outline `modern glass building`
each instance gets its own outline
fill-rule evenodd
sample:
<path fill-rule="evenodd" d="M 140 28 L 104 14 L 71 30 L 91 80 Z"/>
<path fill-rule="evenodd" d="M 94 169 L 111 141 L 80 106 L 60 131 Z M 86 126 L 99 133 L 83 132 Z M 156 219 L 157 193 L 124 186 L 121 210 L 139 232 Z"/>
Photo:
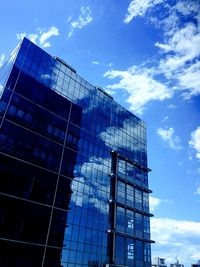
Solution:
<path fill-rule="evenodd" d="M 89 83 L 78 75 L 75 70 L 58 57 L 53 57 L 32 43 L 28 39 L 24 39 L 17 52 L 15 60 L 10 66 L 9 74 L 1 93 L 0 106 L 0 260 L 0 266 L 33 267 L 75 267 L 88 266 L 99 267 L 108 266 L 151 267 L 150 215 L 149 204 L 148 174 L 146 144 L 146 130 L 144 122 L 114 101 L 104 90 Z"/>

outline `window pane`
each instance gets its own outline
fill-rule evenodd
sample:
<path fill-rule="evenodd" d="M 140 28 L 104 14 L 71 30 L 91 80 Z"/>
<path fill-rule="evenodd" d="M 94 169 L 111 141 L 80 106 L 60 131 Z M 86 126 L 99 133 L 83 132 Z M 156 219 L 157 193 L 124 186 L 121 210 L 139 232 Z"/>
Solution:
<path fill-rule="evenodd" d="M 116 222 L 117 226 L 116 226 L 118 231 L 120 231 L 124 232 L 126 230 L 124 229 L 125 223 L 125 212 L 124 208 L 118 207 L 117 208 L 117 217 Z"/>
<path fill-rule="evenodd" d="M 130 210 L 127 210 L 126 213 L 126 232 L 130 234 L 134 234 L 134 212 Z"/>
<path fill-rule="evenodd" d="M 125 165 L 125 161 L 120 159 L 118 161 L 118 174 L 123 177 L 125 176 L 126 170 Z"/>
<path fill-rule="evenodd" d="M 128 205 L 132 207 L 133 207 L 134 203 L 134 188 L 132 186 L 128 185 L 127 186 L 127 193 L 126 191 L 127 205 Z"/>
<path fill-rule="evenodd" d="M 118 184 L 117 189 L 118 187 L 117 194 L 117 200 L 120 202 L 125 203 L 125 184 L 119 181 L 118 180 Z"/>

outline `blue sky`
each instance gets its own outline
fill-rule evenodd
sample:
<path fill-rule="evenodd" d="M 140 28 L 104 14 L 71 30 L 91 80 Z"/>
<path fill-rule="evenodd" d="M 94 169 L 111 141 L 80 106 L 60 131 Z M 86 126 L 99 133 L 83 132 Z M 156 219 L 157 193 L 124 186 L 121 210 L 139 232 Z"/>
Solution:
<path fill-rule="evenodd" d="M 200 6 L 200 1 L 187 0 L 167 1 L 159 0 L 97 0 L 77 0 L 37 1 L 18 0 L 16 1 L 1 1 L 0 32 L 1 39 L 0 48 L 0 66 L 4 64 L 6 59 L 16 46 L 20 40 L 25 35 L 52 55 L 56 55 L 62 58 L 75 68 L 85 79 L 104 88 L 119 102 L 140 117 L 147 123 L 148 133 L 148 157 L 149 167 L 153 170 L 149 177 L 153 193 L 150 200 L 155 216 L 152 220 L 152 238 L 157 242 L 152 247 L 152 255 L 166 258 L 168 263 L 174 262 L 177 257 L 184 262 L 186 267 L 200 258 L 200 119 Z"/>

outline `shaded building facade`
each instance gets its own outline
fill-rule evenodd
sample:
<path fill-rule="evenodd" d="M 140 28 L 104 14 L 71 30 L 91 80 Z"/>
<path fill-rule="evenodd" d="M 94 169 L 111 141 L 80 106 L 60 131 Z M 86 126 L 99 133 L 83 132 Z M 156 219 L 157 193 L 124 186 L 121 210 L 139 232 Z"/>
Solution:
<path fill-rule="evenodd" d="M 151 267 L 150 215 L 149 204 L 148 173 L 146 145 L 146 130 L 144 122 L 114 101 L 112 97 L 100 88 L 92 85 L 78 75 L 75 70 L 60 58 L 51 56 L 25 38 L 18 50 L 2 92 L 0 103 L 0 244 L 0 266 L 53 266 L 57 267 L 106 266 L 124 266 Z"/>

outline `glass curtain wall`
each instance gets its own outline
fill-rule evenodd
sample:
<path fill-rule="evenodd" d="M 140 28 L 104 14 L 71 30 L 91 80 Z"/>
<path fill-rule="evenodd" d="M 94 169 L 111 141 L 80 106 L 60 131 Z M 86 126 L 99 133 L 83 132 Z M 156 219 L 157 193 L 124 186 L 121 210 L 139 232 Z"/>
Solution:
<path fill-rule="evenodd" d="M 102 89 L 92 85 L 77 74 L 73 68 L 59 58 L 51 56 L 25 38 L 22 43 L 6 83 L 3 89 L 0 101 L 0 238 L 1 249 L 0 256 L 0 265 L 22 267 L 28 266 L 69 267 L 93 266 L 102 267 L 109 263 L 108 246 L 109 246 L 108 233 L 110 226 L 110 207 L 109 203 L 111 191 L 112 151 L 116 151 L 121 156 L 117 156 L 115 211 L 116 215 L 114 264 L 120 264 L 126 266 L 150 266 L 150 243 L 149 216 L 148 185 L 146 145 L 146 131 L 144 122 L 119 105 Z"/>

